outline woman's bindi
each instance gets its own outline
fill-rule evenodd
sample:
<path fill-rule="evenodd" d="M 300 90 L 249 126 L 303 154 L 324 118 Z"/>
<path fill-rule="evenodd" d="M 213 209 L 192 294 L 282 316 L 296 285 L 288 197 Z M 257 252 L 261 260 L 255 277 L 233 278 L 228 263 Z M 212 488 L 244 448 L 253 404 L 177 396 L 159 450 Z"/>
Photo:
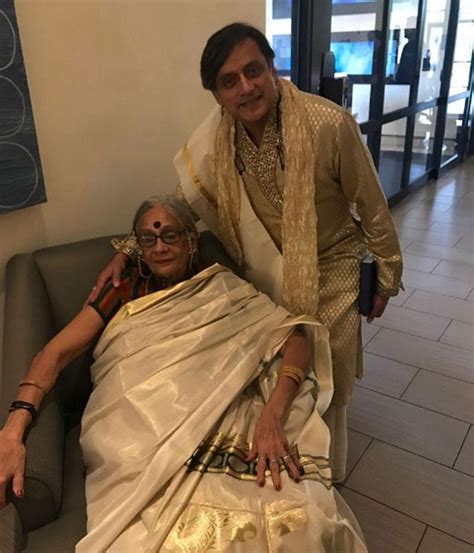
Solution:
<path fill-rule="evenodd" d="M 156 221 L 153 223 L 153 227 L 156 229 L 159 229 L 161 227 L 161 223 L 160 221 Z"/>

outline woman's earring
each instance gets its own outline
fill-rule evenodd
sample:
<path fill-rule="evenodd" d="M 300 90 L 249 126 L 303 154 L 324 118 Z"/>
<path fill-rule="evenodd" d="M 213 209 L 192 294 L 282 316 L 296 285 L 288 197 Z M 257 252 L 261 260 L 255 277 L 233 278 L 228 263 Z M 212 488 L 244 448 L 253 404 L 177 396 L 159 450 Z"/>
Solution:
<path fill-rule="evenodd" d="M 189 258 L 188 267 L 188 273 L 191 273 L 193 270 L 194 256 L 197 250 L 196 246 L 194 245 L 190 234 L 186 232 L 186 235 L 188 243 L 188 252 L 190 256 Z"/>
<path fill-rule="evenodd" d="M 138 255 L 138 259 L 137 260 L 139 273 L 143 278 L 148 279 L 151 275 L 151 271 L 146 275 L 145 273 L 144 275 L 142 264 L 141 255 Z"/>

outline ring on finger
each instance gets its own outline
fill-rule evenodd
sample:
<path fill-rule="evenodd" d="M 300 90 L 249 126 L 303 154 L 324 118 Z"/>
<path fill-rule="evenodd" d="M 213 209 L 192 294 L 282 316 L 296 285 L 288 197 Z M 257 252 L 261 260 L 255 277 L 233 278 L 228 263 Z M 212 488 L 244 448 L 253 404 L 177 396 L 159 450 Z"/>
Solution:
<path fill-rule="evenodd" d="M 281 457 L 281 459 L 286 463 L 290 460 L 292 460 L 292 458 L 290 454 L 287 454 Z"/>
<path fill-rule="evenodd" d="M 270 464 L 273 463 L 278 463 L 278 458 L 273 458 L 269 459 Z"/>

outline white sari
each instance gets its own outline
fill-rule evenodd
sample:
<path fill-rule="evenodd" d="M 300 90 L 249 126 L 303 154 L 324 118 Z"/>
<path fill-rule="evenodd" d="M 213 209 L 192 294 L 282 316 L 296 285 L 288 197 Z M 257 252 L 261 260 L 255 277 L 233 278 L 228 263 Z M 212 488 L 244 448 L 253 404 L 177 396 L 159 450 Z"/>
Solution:
<path fill-rule="evenodd" d="M 94 387 L 82 421 L 81 443 L 87 468 L 86 489 L 89 534 L 77 544 L 76 553 L 121 552 L 173 552 L 192 553 L 217 552 L 367 552 L 355 524 L 338 511 L 328 463 L 329 433 L 320 416 L 329 404 L 332 392 L 331 370 L 327 331 L 309 317 L 294 317 L 226 269 L 215 264 L 186 282 L 128 303 L 107 326 L 95 350 L 96 361 L 91 369 Z M 281 466 L 283 490 L 277 493 L 269 483 L 263 490 L 255 485 L 255 465 L 245 462 L 256 421 L 276 381 L 279 350 L 296 324 L 303 324 L 314 342 L 314 357 L 309 374 L 293 404 L 284 428 L 290 444 L 298 449 L 304 470 L 301 484 L 294 483 Z"/>

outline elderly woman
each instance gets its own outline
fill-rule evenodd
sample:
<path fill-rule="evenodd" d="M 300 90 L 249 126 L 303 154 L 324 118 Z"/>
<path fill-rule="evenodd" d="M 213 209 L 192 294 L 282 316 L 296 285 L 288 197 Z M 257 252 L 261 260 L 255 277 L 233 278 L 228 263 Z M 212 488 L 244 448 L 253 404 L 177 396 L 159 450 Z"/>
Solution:
<path fill-rule="evenodd" d="M 95 302 L 85 307 L 35 358 L 22 383 L 0 438 L 0 503 L 5 500 L 5 482 L 13 479 L 13 493 L 23 497 L 24 434 L 46 393 L 53 387 L 60 371 L 102 332 L 94 353 L 96 361 L 91 369 L 94 388 L 82 420 L 81 444 L 87 469 L 86 486 L 88 533 L 75 548 L 78 553 L 111 552 L 155 552 L 256 551 L 367 552 L 357 524 L 333 488 L 328 464 L 329 434 L 321 418 L 330 403 L 332 388 L 327 331 L 308 317 L 294 317 L 219 264 L 199 271 L 197 251 L 198 237 L 191 214 L 177 198 L 154 198 L 140 205 L 132 225 L 141 249 L 138 266 L 125 272 L 118 288 L 108 286 Z M 264 487 L 266 476 L 272 479 L 273 486 Z"/>

